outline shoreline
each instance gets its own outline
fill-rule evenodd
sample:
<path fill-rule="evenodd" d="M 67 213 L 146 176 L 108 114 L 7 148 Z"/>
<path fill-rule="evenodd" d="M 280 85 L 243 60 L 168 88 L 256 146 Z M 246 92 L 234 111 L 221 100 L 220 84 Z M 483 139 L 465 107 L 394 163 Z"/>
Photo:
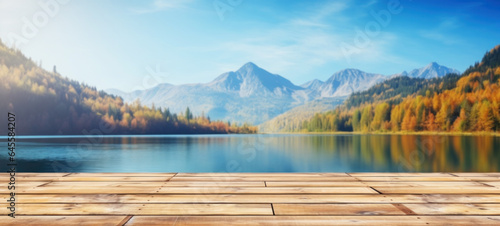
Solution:
<path fill-rule="evenodd" d="M 339 131 L 335 132 L 289 132 L 267 133 L 260 133 L 263 134 L 300 134 L 323 135 L 438 135 L 459 136 L 457 135 L 464 136 L 500 136 L 500 132 L 449 132 L 427 131 L 421 131 L 409 132 L 405 131 L 391 132 L 354 132 Z"/>

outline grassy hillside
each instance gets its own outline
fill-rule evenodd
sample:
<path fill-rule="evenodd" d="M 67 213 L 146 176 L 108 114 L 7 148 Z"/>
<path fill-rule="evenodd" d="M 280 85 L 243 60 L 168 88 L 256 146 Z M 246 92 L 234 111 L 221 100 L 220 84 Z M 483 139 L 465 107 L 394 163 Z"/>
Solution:
<path fill-rule="evenodd" d="M 108 94 L 95 88 L 64 77 L 54 71 L 49 72 L 39 67 L 32 61 L 24 56 L 21 52 L 9 48 L 0 42 L 0 101 L 0 108 L 6 112 L 12 112 L 17 116 L 16 127 L 17 134 L 24 135 L 84 134 L 95 129 L 102 130 L 109 134 L 161 134 L 184 133 L 248 133 L 255 132 L 256 128 L 245 126 L 241 127 L 231 126 L 227 123 L 218 121 L 212 121 L 207 117 L 194 117 L 187 108 L 182 114 L 171 113 L 168 109 L 142 106 L 139 102 L 127 104 L 119 97 Z M 0 127 L 0 133 L 6 134 L 7 127 Z"/>

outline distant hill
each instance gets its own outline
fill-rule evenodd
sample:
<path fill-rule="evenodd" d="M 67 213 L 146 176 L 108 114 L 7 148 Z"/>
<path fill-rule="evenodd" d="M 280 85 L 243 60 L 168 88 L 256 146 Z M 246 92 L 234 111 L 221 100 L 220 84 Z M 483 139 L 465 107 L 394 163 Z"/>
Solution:
<path fill-rule="evenodd" d="M 300 131 L 362 131 L 366 132 L 375 131 L 457 131 L 462 132 L 473 131 L 500 131 L 500 45 L 486 53 L 481 62 L 472 66 L 461 75 L 452 74 L 442 77 L 430 79 L 412 78 L 398 76 L 377 85 L 365 91 L 353 94 L 344 105 L 335 110 L 326 113 L 316 114 L 311 119 L 304 121 Z"/>
<path fill-rule="evenodd" d="M 342 70 L 334 74 L 325 82 L 315 79 L 300 86 L 307 89 L 311 93 L 315 93 L 318 95 L 317 99 L 294 108 L 281 114 L 274 118 L 259 125 L 259 131 L 268 133 L 279 132 L 296 131 L 301 129 L 303 121 L 311 118 L 317 113 L 321 113 L 332 110 L 341 105 L 344 100 L 347 106 L 355 105 L 357 106 L 365 102 L 378 101 L 389 99 L 394 103 L 401 101 L 402 97 L 422 90 L 425 86 L 433 92 L 442 80 L 447 84 L 455 82 L 459 79 L 457 74 L 442 74 L 450 71 L 455 72 L 459 71 L 435 64 L 437 63 L 432 63 L 423 68 L 411 70 L 414 71 L 420 71 L 421 78 L 412 78 L 405 76 L 394 76 L 391 80 L 390 77 L 365 72 L 355 69 L 350 69 Z M 446 68 L 446 70 L 439 70 L 439 68 Z M 432 75 L 436 75 L 434 79 Z M 424 79 L 428 77 L 431 79 Z"/>
<path fill-rule="evenodd" d="M 295 131 L 301 128 L 303 121 L 313 117 L 315 113 L 328 111 L 333 109 L 342 104 L 346 97 L 332 97 L 330 98 L 323 98 L 318 100 L 314 100 L 301 105 L 294 108 L 281 114 L 274 118 L 259 125 L 258 128 L 259 132 L 265 133 L 284 132 L 291 131 Z"/>
<path fill-rule="evenodd" d="M 212 121 L 206 117 L 198 117 L 192 114 L 189 109 L 184 109 L 183 113 L 178 115 L 165 108 L 147 107 L 138 102 L 128 104 L 123 102 L 122 98 L 100 91 L 93 87 L 66 78 L 55 72 L 48 72 L 39 67 L 20 52 L 9 48 L 0 42 L 0 101 L 0 108 L 15 114 L 17 119 L 16 124 L 16 135 L 66 135 L 71 134 L 84 135 L 91 134 L 95 135 L 104 134 L 153 134 L 186 133 L 224 133 L 255 132 L 255 128 L 245 126 L 241 127 L 231 126 L 224 122 Z M 7 134 L 7 127 L 0 127 L 0 133 Z"/>
<path fill-rule="evenodd" d="M 411 78 L 418 78 L 429 79 L 442 77 L 448 74 L 459 74 L 461 73 L 457 70 L 440 65 L 435 62 L 431 62 L 431 63 L 424 67 L 423 68 L 415 69 L 409 72 L 404 71 L 401 73 L 392 76 L 392 77 L 403 76 L 407 76 Z"/>
<path fill-rule="evenodd" d="M 170 85 L 162 84 L 147 90 L 129 93 L 113 90 L 107 90 L 111 93 L 122 96 L 128 103 L 138 99 L 143 103 L 150 106 L 154 104 L 157 106 L 169 107 L 171 111 L 176 112 L 181 111 L 188 106 L 196 113 L 208 115 L 213 119 L 242 123 L 247 122 L 254 124 L 259 124 L 276 116 L 287 110 L 313 99 L 304 88 L 295 85 L 283 77 L 269 72 L 252 63 L 247 63 L 236 71 L 223 73 L 211 82 L 200 84 Z"/>
<path fill-rule="evenodd" d="M 319 90 L 321 97 L 330 97 L 347 96 L 354 92 L 359 91 L 365 90 L 369 88 L 377 83 L 385 80 L 387 78 L 384 76 L 379 74 L 367 73 L 360 70 L 354 69 L 346 69 L 335 73 L 321 86 L 320 85 Z"/>
<path fill-rule="evenodd" d="M 295 85 L 287 79 L 279 75 L 271 73 L 250 62 L 245 64 L 237 70 L 223 73 L 209 83 L 187 84 L 181 85 L 161 84 L 150 89 L 128 93 L 117 90 L 106 90 L 110 93 L 123 97 L 125 101 L 130 103 L 137 99 L 146 105 L 151 106 L 155 103 L 155 106 L 167 107 L 174 112 L 180 112 L 188 106 L 196 113 L 209 115 L 213 119 L 242 123 L 246 122 L 256 125 L 272 120 L 278 116 L 286 121 L 297 121 L 287 117 L 293 117 L 293 114 L 281 115 L 292 109 L 298 115 L 309 115 L 305 112 L 297 113 L 298 109 L 303 109 L 309 112 L 308 103 L 314 100 L 315 109 L 330 110 L 337 105 L 331 105 L 328 99 L 332 98 L 337 99 L 346 97 L 352 93 L 365 90 L 385 80 L 388 76 L 364 72 L 356 69 L 346 69 L 335 73 L 325 82 L 316 79 L 299 86 Z M 284 124 L 284 123 L 275 121 L 266 125 Z M 443 76 L 442 71 L 438 71 L 438 76 Z M 269 126 L 261 126 L 261 128 L 270 128 Z M 317 101 L 325 98 L 325 101 Z"/>

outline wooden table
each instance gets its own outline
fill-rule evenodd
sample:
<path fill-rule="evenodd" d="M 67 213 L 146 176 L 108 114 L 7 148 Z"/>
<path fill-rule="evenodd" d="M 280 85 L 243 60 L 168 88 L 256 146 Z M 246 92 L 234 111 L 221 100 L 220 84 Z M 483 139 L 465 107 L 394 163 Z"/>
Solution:
<path fill-rule="evenodd" d="M 23 225 L 71 225 L 75 224 L 116 225 L 198 225 L 202 224 L 225 225 L 230 224 L 245 225 L 249 224 L 298 225 L 389 225 L 468 224 L 500 225 L 500 173 L 20 173 L 16 174 L 16 218 L 7 217 L 9 193 L 7 186 L 10 177 L 4 172 L 0 177 L 0 183 L 5 183 L 0 188 L 4 205 L 1 209 L 0 225 L 18 224 Z"/>

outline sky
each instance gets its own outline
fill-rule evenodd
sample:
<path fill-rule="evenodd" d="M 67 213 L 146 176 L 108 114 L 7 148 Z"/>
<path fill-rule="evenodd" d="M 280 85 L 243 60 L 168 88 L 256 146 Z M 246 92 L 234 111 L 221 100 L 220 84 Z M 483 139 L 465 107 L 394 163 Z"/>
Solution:
<path fill-rule="evenodd" d="M 236 70 L 247 62 L 252 62 L 272 73 L 278 74 L 299 85 L 313 79 L 327 80 L 334 72 L 347 68 L 355 68 L 368 72 L 389 75 L 422 67 L 433 62 L 462 71 L 481 58 L 487 51 L 500 43 L 500 3 L 496 1 L 354 0 L 301 1 L 295 0 L 153 0 L 131 1 L 108 0 L 0 0 L 0 39 L 9 46 L 17 48 L 48 70 L 52 70 L 55 64 L 60 74 L 101 89 L 113 88 L 128 91 L 150 88 L 161 83 L 181 84 L 209 82 L 222 73 Z"/>

